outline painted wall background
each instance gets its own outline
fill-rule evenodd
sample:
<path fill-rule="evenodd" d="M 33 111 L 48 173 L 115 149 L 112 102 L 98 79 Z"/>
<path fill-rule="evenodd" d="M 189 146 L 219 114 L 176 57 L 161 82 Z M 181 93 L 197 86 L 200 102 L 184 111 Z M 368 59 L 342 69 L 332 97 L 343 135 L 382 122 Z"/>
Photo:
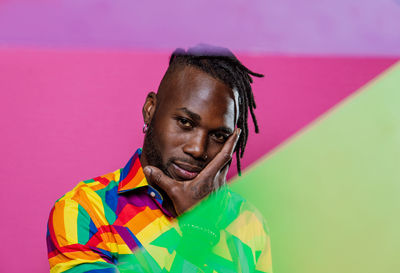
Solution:
<path fill-rule="evenodd" d="M 400 44 L 400 4 L 399 0 L 339 0 L 335 1 L 323 0 L 254 0 L 250 1 L 242 0 L 189 0 L 151 1 L 63 0 L 58 1 L 42 0 L 35 1 L 23 0 L 1 0 L 0 5 L 0 43 L 6 45 L 29 46 L 94 48 L 116 48 L 167 49 L 192 45 L 201 41 L 228 46 L 233 49 L 242 51 L 287 54 L 386 55 L 400 55 Z"/>
<path fill-rule="evenodd" d="M 156 89 L 166 67 L 170 50 L 178 46 L 186 47 L 201 42 L 223 45 L 236 50 L 245 64 L 256 71 L 266 74 L 266 78 L 256 80 L 254 88 L 259 108 L 255 111 L 261 124 L 261 134 L 252 135 L 243 164 L 247 167 L 271 151 L 304 127 L 390 67 L 400 58 L 400 5 L 398 1 L 250 1 L 167 1 L 134 2 L 130 1 L 46 1 L 0 1 L 0 123 L 2 127 L 0 169 L 1 192 L 0 205 L 3 218 L 0 237 L 3 246 L 0 251 L 0 272 L 48 272 L 45 244 L 45 231 L 48 214 L 53 202 L 81 180 L 102 174 L 122 167 L 142 141 L 140 109 L 147 92 Z M 288 241 L 274 240 L 274 230 L 287 230 L 276 216 L 287 208 L 282 205 L 290 188 L 280 187 L 279 178 L 270 176 L 272 188 L 277 195 L 265 202 L 264 207 L 274 207 L 273 213 L 264 210 L 266 218 L 275 218 L 272 235 L 272 247 L 276 249 L 277 272 L 311 272 L 305 260 L 302 267 L 284 267 L 285 260 L 295 261 L 301 257 L 300 252 L 293 251 L 284 256 Z M 303 177 L 298 178 L 315 192 L 316 201 L 320 188 L 312 188 L 313 182 Z M 290 192 L 293 201 L 298 197 L 297 193 Z M 356 201 L 347 203 L 356 207 Z M 295 244 L 295 249 L 300 249 L 300 244 Z M 357 185 L 358 179 L 349 185 Z M 268 191 L 267 185 L 261 189 Z"/>
<path fill-rule="evenodd" d="M 237 180 L 233 187 L 261 210 L 263 214 L 268 216 L 272 239 L 272 250 L 274 254 L 274 272 L 322 272 L 326 273 L 345 272 L 369 273 L 378 272 L 397 272 L 400 265 L 398 254 L 400 239 L 398 233 L 400 222 L 397 216 L 400 211 L 400 204 L 398 200 L 400 189 L 400 170 L 398 166 L 400 158 L 400 91 L 400 61 L 389 69 L 322 116 L 283 145 L 251 167 L 244 176 Z M 253 190 L 254 187 L 265 191 Z"/>

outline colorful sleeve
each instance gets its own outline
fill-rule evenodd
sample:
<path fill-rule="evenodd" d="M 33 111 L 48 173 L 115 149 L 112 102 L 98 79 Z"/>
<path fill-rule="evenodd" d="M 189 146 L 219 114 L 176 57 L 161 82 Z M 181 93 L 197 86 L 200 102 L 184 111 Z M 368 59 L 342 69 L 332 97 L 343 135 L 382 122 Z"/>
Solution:
<path fill-rule="evenodd" d="M 261 237 L 259 243 L 260 241 L 260 249 L 256 252 L 256 256 L 258 256 L 256 259 L 255 272 L 259 272 L 272 273 L 272 264 L 271 255 L 270 238 L 269 234 L 268 229 L 264 220 L 262 218 L 263 228 L 263 229 Z"/>
<path fill-rule="evenodd" d="M 272 273 L 271 251 L 269 231 L 265 220 L 261 213 L 251 204 L 238 194 L 234 192 L 231 192 L 230 204 L 233 204 L 234 209 L 232 211 L 237 212 L 233 220 L 225 229 L 227 236 L 227 243 L 229 246 L 230 255 L 226 255 L 232 260 L 240 272 L 268 273 Z"/>
<path fill-rule="evenodd" d="M 260 273 L 272 273 L 271 249 L 269 232 L 265 221 L 258 211 L 254 210 L 246 210 L 240 214 L 236 221 L 237 229 L 232 234 L 238 250 L 237 254 L 240 259 L 240 268 L 245 269 L 249 272 Z"/>
<path fill-rule="evenodd" d="M 51 211 L 48 222 L 47 237 L 48 257 L 50 265 L 50 272 L 55 273 L 66 272 L 70 273 L 87 272 L 96 272 L 101 273 L 118 272 L 117 268 L 115 264 L 116 258 L 106 247 L 100 247 L 106 245 L 99 233 L 96 226 L 86 210 L 76 201 L 67 197 L 62 197 L 54 206 Z"/>

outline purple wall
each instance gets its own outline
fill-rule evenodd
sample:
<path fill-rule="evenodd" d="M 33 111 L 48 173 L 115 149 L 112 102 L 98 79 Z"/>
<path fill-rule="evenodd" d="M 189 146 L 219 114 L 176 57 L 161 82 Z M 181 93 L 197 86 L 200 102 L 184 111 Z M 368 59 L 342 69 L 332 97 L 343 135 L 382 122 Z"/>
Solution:
<path fill-rule="evenodd" d="M 196 44 L 202 42 L 224 45 L 235 50 L 254 52 L 289 54 L 381 55 L 400 55 L 400 0 L 339 0 L 335 1 L 321 0 L 233 0 L 229 1 L 207 0 L 189 1 L 185 0 L 155 1 L 62 0 L 58 1 L 43 0 L 39 1 L 20 0 L 16 1 L 4 1 L 0 2 L 0 46 L 29 46 L 74 48 L 151 49 L 168 49 Z"/>

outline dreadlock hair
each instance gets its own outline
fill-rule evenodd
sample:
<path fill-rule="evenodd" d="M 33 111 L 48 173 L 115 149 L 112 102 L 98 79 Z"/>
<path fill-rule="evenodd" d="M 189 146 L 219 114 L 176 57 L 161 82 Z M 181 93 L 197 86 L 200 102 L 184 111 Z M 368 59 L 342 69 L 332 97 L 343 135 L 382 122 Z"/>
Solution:
<path fill-rule="evenodd" d="M 171 54 L 168 68 L 165 76 L 173 71 L 179 66 L 193 66 L 214 77 L 220 80 L 231 88 L 237 90 L 239 95 L 239 116 L 237 122 L 237 127 L 241 129 L 241 134 L 235 149 L 238 175 L 241 175 L 241 169 L 240 158 L 242 158 L 244 153 L 249 133 L 247 119 L 249 110 L 254 124 L 256 134 L 260 131 L 254 111 L 256 106 L 251 86 L 253 81 L 251 76 L 258 77 L 264 77 L 264 75 L 253 72 L 243 65 L 229 49 L 225 48 L 212 46 L 204 44 L 200 44 L 190 48 L 186 52 L 183 48 L 178 48 Z"/>

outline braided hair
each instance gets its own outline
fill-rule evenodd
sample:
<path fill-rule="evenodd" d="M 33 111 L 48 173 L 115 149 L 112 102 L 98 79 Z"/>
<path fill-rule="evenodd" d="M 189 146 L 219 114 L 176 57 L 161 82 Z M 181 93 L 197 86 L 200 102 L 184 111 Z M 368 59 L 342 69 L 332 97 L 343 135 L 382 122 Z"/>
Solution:
<path fill-rule="evenodd" d="M 220 80 L 231 88 L 237 90 L 239 95 L 239 116 L 237 122 L 237 126 L 242 131 L 235 149 L 238 175 L 241 175 L 241 169 L 240 158 L 242 158 L 244 153 L 249 133 L 247 120 L 249 110 L 253 121 L 256 134 L 259 130 L 254 110 L 256 106 L 251 86 L 253 81 L 251 76 L 258 77 L 263 77 L 264 75 L 253 72 L 243 65 L 229 49 L 225 48 L 212 46 L 204 44 L 200 44 L 191 48 L 186 51 L 180 48 L 176 49 L 170 56 L 169 66 L 166 74 L 170 73 L 179 65 L 193 66 L 207 73 L 215 78 Z"/>

